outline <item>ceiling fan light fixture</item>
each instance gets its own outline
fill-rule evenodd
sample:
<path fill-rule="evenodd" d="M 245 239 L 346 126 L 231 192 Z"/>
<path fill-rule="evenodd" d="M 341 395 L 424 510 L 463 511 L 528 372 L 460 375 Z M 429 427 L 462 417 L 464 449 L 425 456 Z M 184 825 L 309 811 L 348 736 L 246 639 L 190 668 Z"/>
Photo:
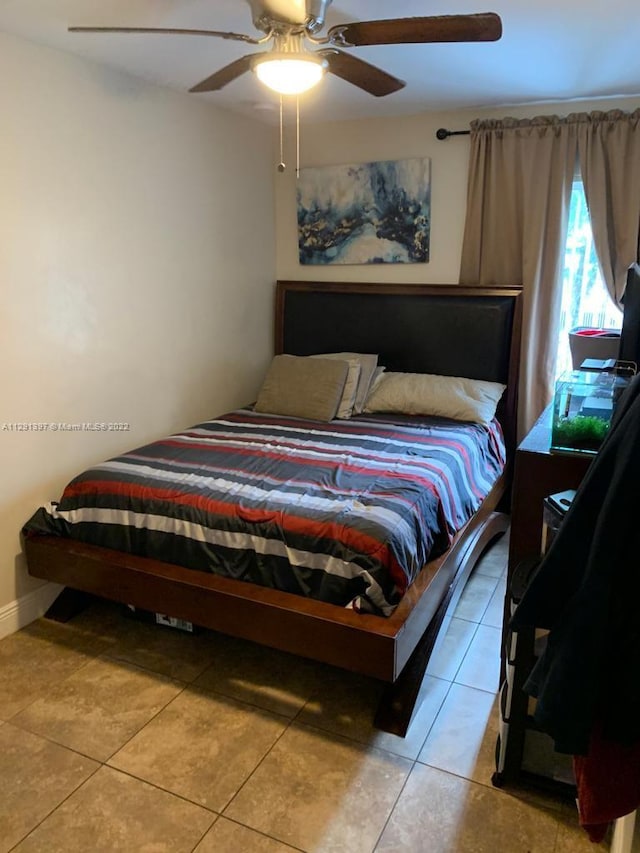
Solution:
<path fill-rule="evenodd" d="M 253 70 L 260 81 L 265 85 L 279 94 L 286 95 L 298 95 L 310 90 L 320 82 L 327 67 L 327 61 L 321 57 L 310 54 L 305 55 L 277 54 L 272 52 L 258 58 L 253 62 Z"/>

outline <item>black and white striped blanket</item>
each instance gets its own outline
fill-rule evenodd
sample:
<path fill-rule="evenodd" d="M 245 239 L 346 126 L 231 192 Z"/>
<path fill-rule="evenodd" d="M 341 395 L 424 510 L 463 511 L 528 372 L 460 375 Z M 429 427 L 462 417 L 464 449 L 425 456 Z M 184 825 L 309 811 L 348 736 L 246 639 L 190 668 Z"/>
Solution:
<path fill-rule="evenodd" d="M 372 415 L 325 424 L 286 417 L 265 415 L 244 408 L 119 456 L 82 473 L 67 486 L 60 501 L 41 508 L 25 529 L 53 533 L 102 546 L 231 577 L 345 606 L 389 614 L 424 563 L 447 548 L 453 535 L 473 514 L 503 469 L 505 456 L 499 423 L 487 427 L 435 418 Z"/>

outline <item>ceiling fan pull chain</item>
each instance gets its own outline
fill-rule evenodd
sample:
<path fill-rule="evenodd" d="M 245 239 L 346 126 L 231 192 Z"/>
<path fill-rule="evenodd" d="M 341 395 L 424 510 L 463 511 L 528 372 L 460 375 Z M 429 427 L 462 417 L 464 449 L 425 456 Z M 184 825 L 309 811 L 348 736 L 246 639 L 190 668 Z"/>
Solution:
<path fill-rule="evenodd" d="M 296 176 L 298 180 L 300 176 L 300 101 L 299 96 L 296 96 Z"/>
<path fill-rule="evenodd" d="M 284 161 L 284 138 L 283 115 L 283 97 L 280 93 L 279 122 L 280 146 L 280 161 L 277 168 L 280 173 L 284 172 L 286 168 Z"/>

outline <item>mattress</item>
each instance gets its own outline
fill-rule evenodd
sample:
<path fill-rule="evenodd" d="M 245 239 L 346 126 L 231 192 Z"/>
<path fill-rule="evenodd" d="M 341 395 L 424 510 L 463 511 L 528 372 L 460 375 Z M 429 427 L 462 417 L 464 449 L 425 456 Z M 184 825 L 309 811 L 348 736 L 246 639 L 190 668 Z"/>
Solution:
<path fill-rule="evenodd" d="M 26 525 L 26 532 L 56 535 L 261 585 L 363 611 L 389 615 L 424 564 L 447 549 L 455 532 L 473 515 L 501 473 L 505 462 L 504 440 L 497 420 L 486 426 L 434 418 L 393 415 L 367 415 L 326 423 L 262 414 L 245 407 L 96 465 L 71 481 L 60 499 L 41 508 Z"/>

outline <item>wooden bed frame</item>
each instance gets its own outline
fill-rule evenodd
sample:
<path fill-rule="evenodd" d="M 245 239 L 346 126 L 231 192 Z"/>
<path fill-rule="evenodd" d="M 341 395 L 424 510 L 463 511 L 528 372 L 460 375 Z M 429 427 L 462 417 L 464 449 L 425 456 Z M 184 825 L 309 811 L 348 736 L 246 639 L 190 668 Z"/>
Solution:
<path fill-rule="evenodd" d="M 375 720 L 377 727 L 404 737 L 412 717 L 428 661 L 438 637 L 442 635 L 471 570 L 490 542 L 506 530 L 509 517 L 495 510 L 509 487 L 509 465 L 474 517 L 464 526 L 445 555 L 426 564 L 390 618 L 360 613 L 337 606 L 174 565 L 53 536 L 28 535 L 24 542 L 29 574 L 67 586 L 48 615 L 64 620 L 74 614 L 68 605 L 80 591 L 190 621 L 195 624 L 380 679 L 387 683 Z M 405 285 L 277 282 L 275 353 L 307 354 L 342 351 L 377 352 L 388 370 L 459 375 L 504 382 L 508 387 L 498 410 L 510 457 L 514 449 L 521 317 L 521 288 L 472 288 L 453 285 Z"/>

